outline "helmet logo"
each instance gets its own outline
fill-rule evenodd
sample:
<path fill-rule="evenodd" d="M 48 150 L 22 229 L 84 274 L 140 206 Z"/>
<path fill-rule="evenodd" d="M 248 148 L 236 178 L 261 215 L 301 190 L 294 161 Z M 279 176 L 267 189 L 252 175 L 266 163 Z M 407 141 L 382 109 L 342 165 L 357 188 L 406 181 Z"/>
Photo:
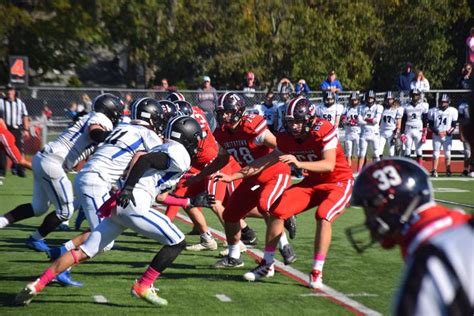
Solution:
<path fill-rule="evenodd" d="M 372 176 L 379 181 L 378 186 L 379 190 L 385 191 L 392 187 L 400 185 L 402 182 L 402 180 L 397 170 L 392 166 L 385 166 L 384 168 L 380 169 L 377 170 L 373 172 Z"/>

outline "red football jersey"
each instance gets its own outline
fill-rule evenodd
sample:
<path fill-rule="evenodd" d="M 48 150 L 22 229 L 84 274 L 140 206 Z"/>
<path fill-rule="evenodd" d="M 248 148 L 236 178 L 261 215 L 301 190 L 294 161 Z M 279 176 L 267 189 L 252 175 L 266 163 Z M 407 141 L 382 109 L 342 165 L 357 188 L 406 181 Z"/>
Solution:
<path fill-rule="evenodd" d="M 6 153 L 9 157 L 14 163 L 19 163 L 17 162 L 21 161 L 22 157 L 21 153 L 15 143 L 15 139 L 13 135 L 9 130 L 0 125 L 0 144 L 3 148 Z"/>
<path fill-rule="evenodd" d="M 194 106 L 193 109 L 193 116 L 200 125 L 202 129 L 206 133 L 206 137 L 202 144 L 202 150 L 198 152 L 196 156 L 193 160 L 191 165 L 192 169 L 203 170 L 204 166 L 208 164 L 216 158 L 218 151 L 218 146 L 215 138 L 209 125 L 207 121 L 206 116 L 202 109 L 198 107 Z"/>
<path fill-rule="evenodd" d="M 323 155 L 323 150 L 329 146 L 336 149 L 336 164 L 333 172 L 315 173 L 308 170 L 308 175 L 305 180 L 315 184 L 328 183 L 333 183 L 353 179 L 352 171 L 347 163 L 341 146 L 337 137 L 337 130 L 332 124 L 325 120 L 321 119 L 317 119 L 309 132 L 309 136 L 300 141 L 296 140 L 293 136 L 286 132 L 283 132 L 276 135 L 278 148 L 281 152 L 294 155 L 300 161 L 317 161 L 322 159 Z"/>
<path fill-rule="evenodd" d="M 271 153 L 273 149 L 259 143 L 258 137 L 263 135 L 267 128 L 267 122 L 261 115 L 250 114 L 243 116 L 240 122 L 233 131 L 225 126 L 218 128 L 214 131 L 214 136 L 219 144 L 228 151 L 242 167 L 246 166 L 250 163 L 259 158 Z M 285 164 L 281 163 L 277 163 L 262 172 L 259 178 L 263 182 L 267 174 L 282 173 L 287 173 L 291 169 Z"/>

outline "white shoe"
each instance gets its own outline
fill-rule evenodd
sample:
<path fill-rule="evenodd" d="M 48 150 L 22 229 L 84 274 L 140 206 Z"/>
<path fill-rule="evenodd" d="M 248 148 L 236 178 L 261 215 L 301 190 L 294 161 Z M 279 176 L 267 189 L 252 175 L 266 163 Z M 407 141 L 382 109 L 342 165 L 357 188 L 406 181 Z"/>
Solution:
<path fill-rule="evenodd" d="M 39 281 L 39 279 L 35 280 L 37 281 L 27 284 L 25 288 L 24 288 L 19 292 L 15 298 L 15 304 L 18 305 L 28 305 L 31 301 L 39 292 L 36 288 L 36 285 Z"/>
<path fill-rule="evenodd" d="M 469 177 L 474 178 L 474 171 L 472 171 L 469 173 Z"/>
<path fill-rule="evenodd" d="M 216 250 L 219 248 L 215 239 L 207 240 L 201 239 L 201 242 L 197 244 L 191 245 L 186 247 L 186 250 L 191 251 L 201 251 L 212 250 Z"/>
<path fill-rule="evenodd" d="M 309 287 L 313 289 L 318 289 L 322 287 L 323 286 L 323 282 L 322 280 L 323 276 L 321 271 L 320 270 L 316 270 L 314 269 L 309 275 Z"/>
<path fill-rule="evenodd" d="M 265 260 L 262 260 L 258 266 L 243 275 L 243 278 L 248 281 L 255 281 L 260 279 L 264 277 L 269 278 L 269 277 L 273 277 L 275 273 L 274 267 L 274 263 L 270 264 L 266 264 Z"/>
<path fill-rule="evenodd" d="M 4 217 L 2 217 L 4 216 L 0 217 L 0 229 L 7 227 L 9 224 L 8 220 Z"/>
<path fill-rule="evenodd" d="M 241 242 L 239 242 L 240 249 L 240 253 L 243 253 L 247 251 L 247 248 L 245 244 Z M 228 256 L 229 252 L 228 248 L 227 248 L 223 250 L 219 253 L 220 258 L 221 257 L 224 257 Z"/>

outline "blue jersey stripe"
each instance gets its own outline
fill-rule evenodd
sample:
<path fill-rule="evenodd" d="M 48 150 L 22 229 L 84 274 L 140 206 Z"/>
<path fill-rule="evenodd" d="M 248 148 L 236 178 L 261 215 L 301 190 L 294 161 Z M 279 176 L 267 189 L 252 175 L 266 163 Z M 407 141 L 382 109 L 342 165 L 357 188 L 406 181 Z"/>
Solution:
<path fill-rule="evenodd" d="M 182 235 L 174 229 L 171 225 L 171 224 L 167 219 L 167 217 L 165 218 L 162 217 L 165 216 L 160 214 L 160 213 L 149 210 L 150 213 L 154 215 L 167 224 L 170 229 L 175 233 L 178 238 L 182 238 Z"/>
<path fill-rule="evenodd" d="M 173 244 L 176 242 L 170 238 L 159 225 L 147 218 L 141 215 L 131 214 L 129 215 L 132 217 L 136 217 L 141 218 L 159 230 L 163 236 L 165 236 L 168 241 L 172 244 Z"/>
<path fill-rule="evenodd" d="M 143 145 L 143 139 L 141 138 L 131 145 L 126 147 L 126 148 L 121 149 L 116 153 L 112 156 L 112 159 L 119 157 L 127 152 L 131 153 L 132 154 L 139 148 L 142 143 Z"/>

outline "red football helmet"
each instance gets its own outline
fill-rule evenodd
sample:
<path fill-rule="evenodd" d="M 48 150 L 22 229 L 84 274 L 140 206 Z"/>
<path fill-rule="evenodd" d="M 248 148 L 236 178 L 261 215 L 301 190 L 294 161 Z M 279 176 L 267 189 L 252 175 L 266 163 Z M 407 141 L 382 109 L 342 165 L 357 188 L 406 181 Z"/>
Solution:
<path fill-rule="evenodd" d="M 218 99 L 216 110 L 216 119 L 220 125 L 224 124 L 224 113 L 231 113 L 231 122 L 226 123 L 234 124 L 238 122 L 241 118 L 244 112 L 245 106 L 244 99 L 235 93 L 228 92 L 221 95 Z"/>
<path fill-rule="evenodd" d="M 306 98 L 302 96 L 294 98 L 289 101 L 286 107 L 285 115 L 284 120 L 285 129 L 295 136 L 302 133 L 307 133 L 311 128 L 314 118 L 314 107 L 310 101 Z M 303 123 L 303 130 L 298 132 L 299 131 L 292 131 L 291 124 L 295 122 L 299 122 Z"/>

